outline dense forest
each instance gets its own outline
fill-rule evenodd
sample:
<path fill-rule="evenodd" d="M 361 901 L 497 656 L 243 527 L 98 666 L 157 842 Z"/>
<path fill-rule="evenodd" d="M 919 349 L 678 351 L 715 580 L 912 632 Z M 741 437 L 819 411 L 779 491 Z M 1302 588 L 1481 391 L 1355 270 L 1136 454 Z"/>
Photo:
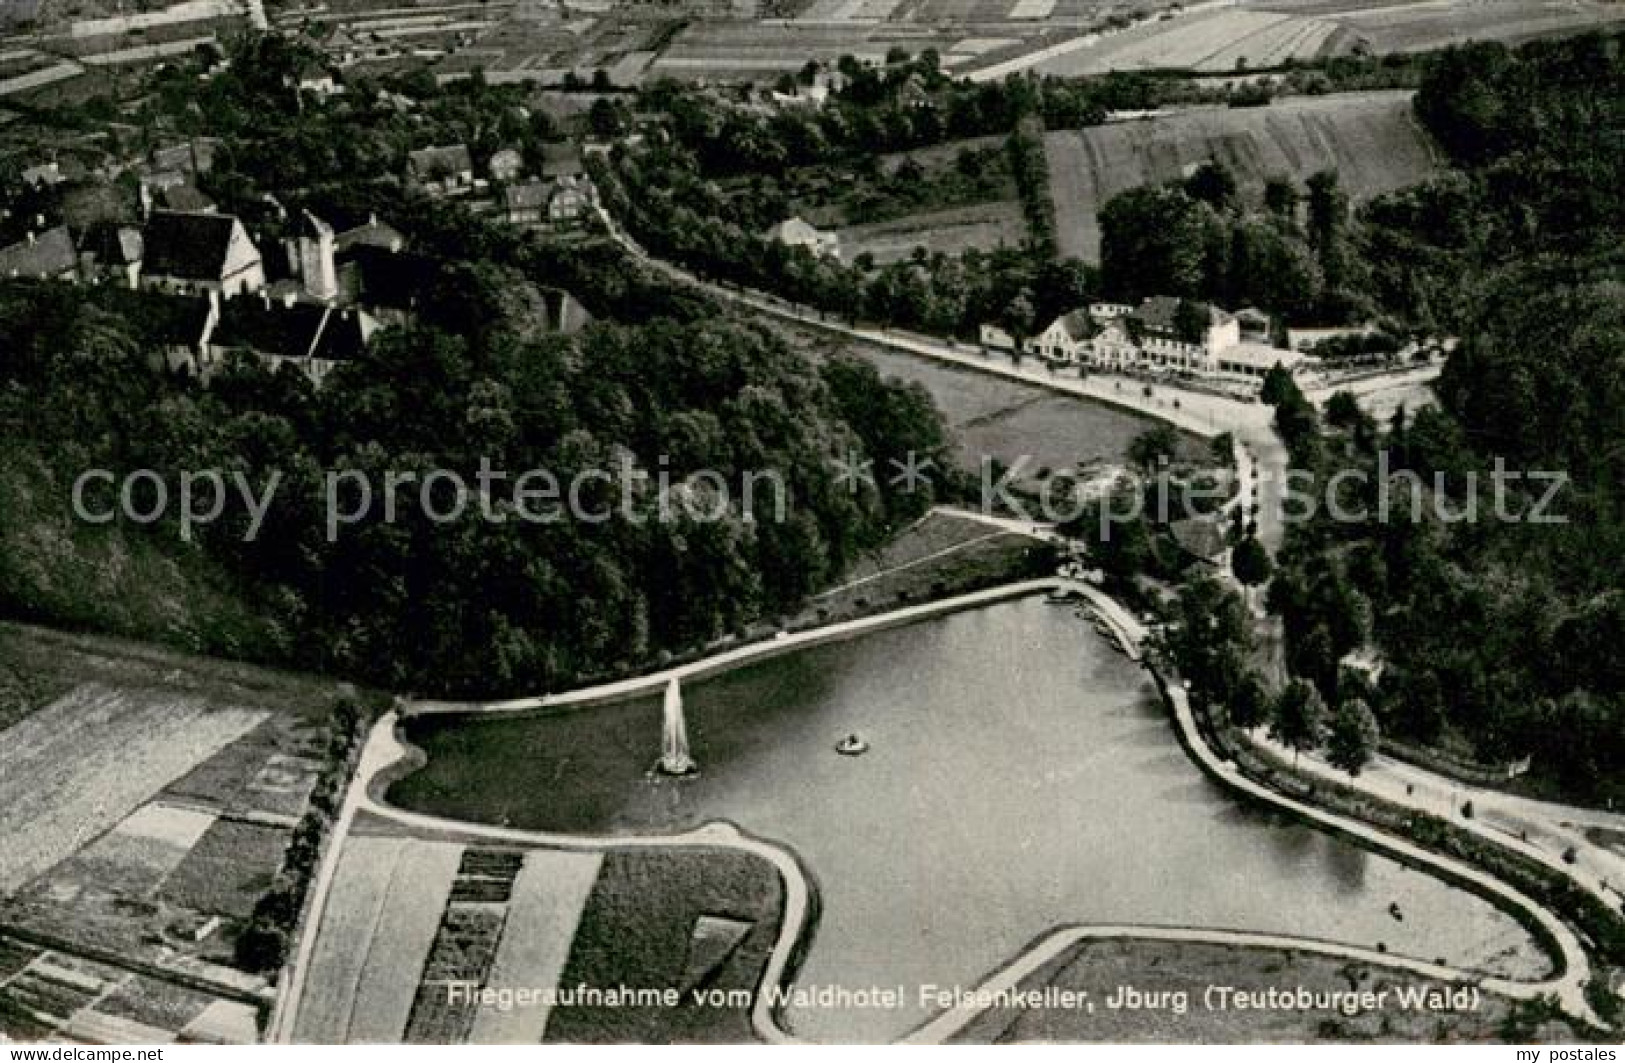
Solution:
<path fill-rule="evenodd" d="M 1625 108 L 1620 40 L 1593 36 L 1508 49 L 1478 44 L 1442 54 L 1429 65 L 1416 100 L 1417 113 L 1459 167 L 1455 173 L 1369 205 L 1357 246 L 1365 248 L 1372 292 L 1392 313 L 1453 327 L 1461 339 L 1437 386 L 1440 405 L 1375 424 L 1345 397 L 1335 397 L 1318 418 L 1290 395 L 1276 397 L 1297 465 L 1316 470 L 1324 483 L 1342 469 L 1369 471 L 1368 494 L 1348 500 L 1376 506 L 1376 472 L 1414 472 L 1424 488 L 1394 480 L 1387 519 L 1356 522 L 1317 521 L 1295 528 L 1271 592 L 1271 604 L 1286 617 L 1288 664 L 1332 701 L 1370 700 L 1387 733 L 1500 763 L 1532 755 L 1532 779 L 1544 789 L 1598 801 L 1625 798 L 1619 767 L 1625 760 L 1625 584 L 1625 218 L 1618 192 L 1625 184 Z M 1565 478 L 1543 511 L 1562 523 L 1533 522 L 1551 479 L 1526 477 L 1507 485 L 1502 509 L 1524 519 L 1498 518 L 1492 477 L 1498 461 L 1514 472 L 1542 471 Z M 1338 664 L 1370 643 L 1383 665 L 1376 676 Z"/>
<path fill-rule="evenodd" d="M 278 34 L 248 34 L 233 44 L 231 64 L 203 80 L 184 62 L 157 74 L 124 137 L 197 133 L 224 138 L 202 188 L 245 222 L 268 250 L 302 206 L 342 227 L 379 215 L 409 235 L 415 253 L 437 264 L 415 323 L 378 332 L 361 360 L 342 366 L 316 391 L 297 373 L 234 363 L 206 388 L 152 371 L 153 354 L 175 338 L 165 313 L 128 292 L 15 282 L 0 286 L 0 438 L 12 460 L 0 477 L 0 607 L 11 616 L 161 639 L 189 649 L 319 669 L 403 689 L 487 694 L 551 687 L 637 667 L 779 618 L 929 504 L 929 493 L 836 484 L 833 460 L 939 455 L 944 431 L 925 392 L 881 381 L 865 363 L 838 361 L 816 368 L 770 333 L 728 316 L 710 299 L 638 268 L 609 240 L 549 242 L 416 193 L 400 180 L 410 148 L 464 142 L 481 164 L 498 148 L 517 147 L 533 166 L 560 131 L 544 110 L 524 106 L 527 89 L 472 80 L 439 87 L 432 77 L 356 78 L 332 101 L 299 95 L 296 76 L 308 53 Z M 386 472 L 449 470 L 475 486 L 481 461 L 511 476 L 542 468 L 566 485 L 577 471 L 602 469 L 617 477 L 585 501 L 608 522 L 487 520 L 477 506 L 452 525 L 430 525 L 414 492 L 403 492 L 394 523 L 375 511 L 328 540 L 323 475 L 332 469 L 365 472 L 377 492 Z M 185 542 L 173 519 L 92 527 L 70 517 L 70 488 L 81 471 L 156 469 L 174 497 L 181 471 L 218 469 L 262 486 L 274 470 L 284 476 L 256 541 L 244 542 L 245 506 Z M 566 288 L 598 319 L 574 337 L 541 331 L 543 288 Z M 773 471 L 787 489 L 787 520 L 746 520 L 742 490 L 749 474 Z M 658 521 L 660 477 L 677 486 L 699 469 L 715 471 L 730 494 L 724 519 L 707 519 L 724 500 L 707 484 Z M 95 127 L 108 119 L 94 102 L 52 120 Z M 625 104 L 593 109 L 593 124 L 624 122 Z M 72 224 L 71 204 L 39 203 L 36 209 Z M 639 483 L 628 511 L 619 497 L 623 478 Z M 766 489 L 754 508 L 771 519 L 774 495 Z"/>
<path fill-rule="evenodd" d="M 417 325 L 381 331 L 362 360 L 339 367 L 318 392 L 290 369 L 273 375 L 252 362 L 233 365 L 205 390 L 151 371 L 146 323 L 83 288 L 10 284 L 0 290 L 0 329 L 11 341 L 0 365 L 0 434 L 11 461 L 0 485 L 0 603 L 10 615 L 166 639 L 194 649 L 297 664 L 408 689 L 484 693 L 545 688 L 640 665 L 781 615 L 930 502 L 928 494 L 837 485 L 830 462 L 851 453 L 879 461 L 911 450 L 941 456 L 943 428 L 923 391 L 883 382 L 866 363 L 838 361 L 817 369 L 772 336 L 703 307 L 693 315 L 596 324 L 576 338 L 535 331 L 537 289 L 516 272 L 485 264 L 456 270 Z M 323 470 L 362 469 L 379 485 L 387 471 L 451 469 L 473 486 L 482 459 L 498 470 L 547 469 L 563 481 L 585 468 L 617 473 L 615 484 L 592 484 L 591 509 L 613 514 L 605 522 L 488 520 L 474 507 L 452 524 L 433 524 L 407 490 L 391 523 L 380 506 L 330 540 L 325 525 Z M 182 470 L 237 470 L 259 485 L 275 470 L 285 477 L 257 539 L 245 543 L 246 509 L 238 505 L 187 544 L 173 521 L 88 527 L 69 518 L 69 485 L 87 468 L 159 470 L 174 496 Z M 672 519 L 656 519 L 660 502 L 651 486 L 639 487 L 629 512 L 620 503 L 623 464 L 680 485 L 693 470 L 714 469 L 730 488 L 728 498 L 677 496 Z M 787 519 L 779 523 L 760 501 L 754 522 L 741 509 L 745 473 L 772 469 L 788 487 Z"/>

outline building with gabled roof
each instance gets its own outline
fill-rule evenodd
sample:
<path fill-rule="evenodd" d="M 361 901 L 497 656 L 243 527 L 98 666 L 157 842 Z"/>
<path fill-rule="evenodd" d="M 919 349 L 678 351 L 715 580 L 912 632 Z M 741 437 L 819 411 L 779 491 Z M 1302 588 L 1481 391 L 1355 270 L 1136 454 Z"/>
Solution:
<path fill-rule="evenodd" d="M 79 263 L 78 254 L 68 229 L 64 224 L 40 233 L 30 233 L 25 239 L 0 249 L 0 278 L 77 279 Z"/>
<path fill-rule="evenodd" d="M 542 161 L 541 166 L 541 177 L 548 178 L 581 177 L 586 175 L 581 148 L 571 140 L 558 142 L 544 142 L 541 146 Z"/>
<path fill-rule="evenodd" d="M 393 226 L 379 220 L 376 214 L 370 214 L 367 222 L 337 234 L 335 238 L 335 253 L 342 256 L 355 247 L 366 246 L 384 249 L 392 252 L 402 250 L 406 243 L 406 236 Z"/>
<path fill-rule="evenodd" d="M 504 191 L 503 207 L 506 220 L 511 224 L 526 226 L 543 226 L 556 230 L 566 230 L 583 224 L 591 214 L 595 200 L 593 186 L 588 182 L 566 177 L 552 180 L 541 179 L 508 186 Z"/>
<path fill-rule="evenodd" d="M 1078 362 L 1083 360 L 1095 331 L 1094 323 L 1085 310 L 1074 310 L 1059 316 L 1034 339 L 1033 347 L 1040 356 L 1051 361 Z"/>
<path fill-rule="evenodd" d="M 473 188 L 474 178 L 472 157 L 466 145 L 456 144 L 445 146 L 432 146 L 410 152 L 408 156 L 408 175 L 414 184 L 430 194 L 445 195 L 460 195 Z"/>
<path fill-rule="evenodd" d="M 1252 340 L 1242 340 L 1240 316 L 1206 304 L 1159 295 L 1136 305 L 1098 303 L 1060 316 L 1035 338 L 1034 348 L 1045 357 L 1107 371 L 1185 376 L 1230 386 L 1258 387 L 1271 367 L 1278 365 L 1296 373 L 1310 361 L 1297 353 Z M 1193 343 L 1193 331 L 1200 335 Z"/>
<path fill-rule="evenodd" d="M 262 288 L 266 281 L 261 255 L 239 219 L 232 215 L 207 212 L 157 211 L 152 212 L 143 231 L 144 255 L 141 270 L 142 285 L 180 292 L 214 292 L 226 297 Z"/>
<path fill-rule="evenodd" d="M 839 255 L 839 234 L 818 229 L 798 216 L 792 216 L 770 228 L 764 235 L 765 239 L 792 247 L 802 247 L 821 257 L 834 257 Z"/>
<path fill-rule="evenodd" d="M 365 352 L 367 343 L 380 324 L 365 311 L 299 302 L 282 302 L 266 297 L 234 300 L 221 306 L 218 322 L 206 342 L 206 371 L 219 367 L 234 354 L 251 355 L 272 370 L 288 364 L 319 386 L 337 365 L 358 359 Z"/>
<path fill-rule="evenodd" d="M 80 243 L 81 267 L 86 276 L 92 279 L 112 279 L 127 287 L 135 287 L 138 283 L 144 252 L 144 242 L 140 227 L 109 221 L 93 223 L 85 232 Z"/>

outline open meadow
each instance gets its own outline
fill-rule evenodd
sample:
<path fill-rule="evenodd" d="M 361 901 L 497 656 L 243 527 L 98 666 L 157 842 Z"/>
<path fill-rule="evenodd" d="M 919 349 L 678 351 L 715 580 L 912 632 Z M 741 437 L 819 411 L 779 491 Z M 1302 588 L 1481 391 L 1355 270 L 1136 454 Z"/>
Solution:
<path fill-rule="evenodd" d="M 867 253 L 878 266 L 912 258 L 921 247 L 928 254 L 956 255 L 972 248 L 990 251 L 1001 245 L 1016 247 L 1027 237 L 1028 229 L 1019 204 L 1013 200 L 979 204 L 913 215 L 888 221 L 839 229 L 842 261 L 850 262 Z"/>
<path fill-rule="evenodd" d="M 1065 395 L 1031 384 L 951 366 L 866 343 L 836 339 L 822 333 L 785 326 L 792 344 L 817 361 L 843 354 L 857 356 L 877 366 L 883 376 L 921 384 L 933 398 L 953 436 L 960 468 L 979 476 L 984 458 L 1012 468 L 1021 460 L 1026 474 L 1019 479 L 1028 487 L 1036 486 L 1042 474 L 1123 464 L 1131 440 L 1155 424 L 1148 418 L 1103 404 Z M 1181 457 L 1202 461 L 1207 447 L 1192 437 L 1183 437 Z"/>
<path fill-rule="evenodd" d="M 1440 168 L 1434 149 L 1412 113 L 1409 92 L 1391 91 L 1283 99 L 1262 108 L 1198 108 L 1164 117 L 1047 134 L 1045 144 L 1061 254 L 1099 261 L 1098 211 L 1113 195 L 1141 185 L 1179 179 L 1204 161 L 1217 160 L 1233 170 L 1242 189 L 1257 191 L 1269 177 L 1288 177 L 1300 182 L 1319 169 L 1336 169 L 1342 186 L 1356 202 L 1419 182 Z"/>

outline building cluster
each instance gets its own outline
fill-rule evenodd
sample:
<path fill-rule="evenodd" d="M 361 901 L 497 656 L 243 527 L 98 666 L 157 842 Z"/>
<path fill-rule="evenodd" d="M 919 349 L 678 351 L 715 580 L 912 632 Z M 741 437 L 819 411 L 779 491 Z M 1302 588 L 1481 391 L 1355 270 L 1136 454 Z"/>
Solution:
<path fill-rule="evenodd" d="M 473 208 L 498 211 L 508 224 L 562 234 L 579 230 L 588 223 L 597 206 L 597 192 L 585 170 L 581 151 L 573 142 L 544 143 L 536 173 L 527 174 L 523 155 L 513 148 L 497 151 L 488 161 L 485 178 L 476 175 L 473 155 L 465 144 L 426 147 L 408 154 L 408 179 L 417 189 L 431 196 L 469 199 Z"/>
<path fill-rule="evenodd" d="M 1229 312 L 1207 304 L 1158 295 L 1138 304 L 1098 303 L 1060 315 L 1035 336 L 1024 340 L 995 324 L 982 325 L 980 341 L 988 347 L 1034 354 L 1052 363 L 1100 371 L 1200 380 L 1232 388 L 1256 390 L 1274 366 L 1296 375 L 1313 367 L 1316 361 L 1300 352 L 1276 346 L 1271 340 L 1272 322 L 1268 315 L 1252 308 Z"/>
<path fill-rule="evenodd" d="M 341 232 L 308 210 L 300 212 L 279 241 L 256 241 L 239 217 L 212 211 L 152 210 L 142 224 L 98 223 L 76 237 L 64 224 L 0 249 L 0 277 L 60 280 L 101 285 L 118 290 L 118 308 L 145 323 L 159 340 L 164 367 L 206 379 L 235 354 L 253 355 L 270 368 L 291 364 L 318 386 L 337 365 L 360 356 L 377 328 L 410 318 L 433 290 L 443 265 L 438 259 L 409 250 L 405 234 L 375 217 Z M 579 331 L 590 316 L 567 291 L 547 289 L 545 328 L 561 332 Z"/>

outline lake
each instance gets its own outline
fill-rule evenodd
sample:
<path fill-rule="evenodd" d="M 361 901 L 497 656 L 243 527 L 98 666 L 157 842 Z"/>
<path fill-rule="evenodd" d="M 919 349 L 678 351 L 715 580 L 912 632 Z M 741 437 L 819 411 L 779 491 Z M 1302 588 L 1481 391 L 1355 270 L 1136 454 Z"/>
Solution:
<path fill-rule="evenodd" d="M 660 700 L 654 697 L 567 714 L 471 721 L 448 717 L 414 720 L 407 734 L 430 755 L 427 767 L 392 787 L 389 798 L 410 810 L 533 829 L 594 834 L 680 831 L 719 818 L 795 850 L 816 881 L 823 913 L 797 985 L 908 986 L 909 1005 L 899 1009 L 788 1009 L 786 1025 L 817 1041 L 872 1041 L 898 1037 L 929 1018 L 912 1000 L 917 984 L 972 987 L 1051 928 L 1064 923 L 1131 923 L 1259 930 L 1333 940 L 1497 974 L 1538 975 L 1550 966 L 1527 932 L 1488 902 L 1384 857 L 1229 796 L 1187 759 L 1147 674 L 1115 651 L 1069 608 L 1027 598 L 780 656 L 685 688 L 690 740 L 702 774 L 683 780 L 649 778 L 660 744 Z M 852 731 L 872 745 L 863 757 L 841 757 L 833 746 Z"/>

